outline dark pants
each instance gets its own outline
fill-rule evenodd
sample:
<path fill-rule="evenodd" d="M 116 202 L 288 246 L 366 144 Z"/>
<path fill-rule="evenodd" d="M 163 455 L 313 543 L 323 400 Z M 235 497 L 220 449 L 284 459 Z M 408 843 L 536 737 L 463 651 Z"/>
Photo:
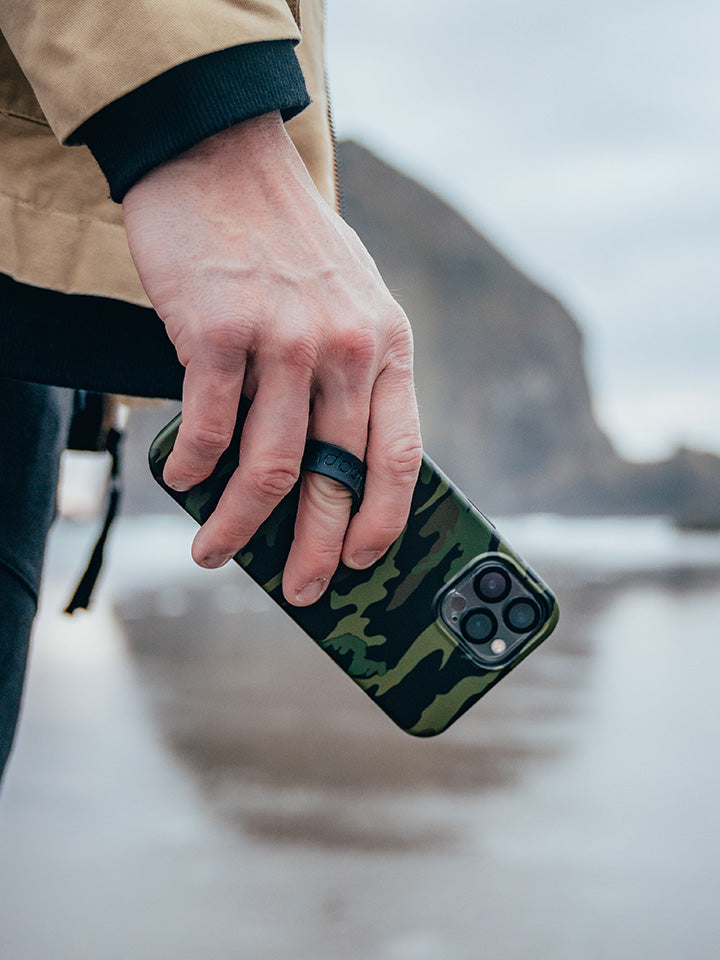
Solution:
<path fill-rule="evenodd" d="M 0 378 L 0 777 L 11 749 L 22 693 L 31 628 L 36 611 L 46 539 L 55 515 L 57 479 L 60 455 L 65 446 L 72 409 L 72 391 Z"/>

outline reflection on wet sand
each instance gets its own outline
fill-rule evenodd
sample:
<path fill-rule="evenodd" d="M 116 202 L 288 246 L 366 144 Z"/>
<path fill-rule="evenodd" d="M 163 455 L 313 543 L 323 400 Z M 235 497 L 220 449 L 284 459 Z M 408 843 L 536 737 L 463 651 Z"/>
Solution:
<path fill-rule="evenodd" d="M 419 741 L 397 730 L 309 639 L 234 568 L 212 589 L 174 587 L 131 595 L 117 605 L 140 676 L 165 741 L 196 777 L 214 808 L 250 834 L 271 840 L 363 849 L 419 849 L 453 842 L 459 835 L 442 816 L 413 817 L 405 801 L 422 793 L 472 794 L 513 787 L 541 761 L 558 757 L 583 706 L 583 692 L 592 652 L 587 619 L 612 600 L 612 588 L 571 587 L 564 592 L 562 623 L 540 654 L 533 655 L 450 731 L 436 739 Z"/>
<path fill-rule="evenodd" d="M 293 843 L 361 850 L 419 850 L 462 842 L 462 831 L 430 804 L 414 812 L 411 800 L 422 794 L 484 793 L 498 788 L 514 788 L 539 763 L 556 757 L 575 740 L 572 732 L 587 707 L 584 695 L 593 667 L 592 623 L 626 590 L 649 583 L 672 593 L 698 589 L 715 582 L 716 571 L 674 568 L 652 573 L 626 573 L 599 585 L 575 580 L 571 573 L 555 570 L 553 581 L 560 593 L 563 617 L 552 639 L 440 739 L 420 742 L 397 730 L 303 633 L 234 568 L 212 590 L 171 588 L 133 595 L 117 605 L 138 670 L 166 743 L 196 777 L 214 810 L 250 835 L 276 843 Z"/>

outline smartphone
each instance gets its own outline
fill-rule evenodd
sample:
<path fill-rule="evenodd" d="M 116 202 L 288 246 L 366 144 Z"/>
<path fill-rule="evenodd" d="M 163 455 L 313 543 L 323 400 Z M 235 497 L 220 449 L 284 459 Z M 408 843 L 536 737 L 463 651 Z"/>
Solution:
<path fill-rule="evenodd" d="M 284 498 L 234 559 L 267 593 L 403 731 L 416 736 L 432 736 L 444 731 L 548 636 L 558 620 L 558 604 L 549 587 L 517 555 L 496 529 L 425 455 L 414 492 L 408 525 L 387 553 L 370 568 L 357 572 L 341 565 L 323 596 L 310 607 L 292 607 L 281 594 L 281 578 L 292 540 L 299 487 Z M 150 469 L 158 483 L 200 524 L 210 516 L 238 462 L 240 436 L 250 403 L 243 399 L 233 440 L 210 477 L 184 494 L 172 490 L 162 482 L 164 464 L 173 447 L 181 417 L 176 417 L 155 438 L 149 452 Z"/>

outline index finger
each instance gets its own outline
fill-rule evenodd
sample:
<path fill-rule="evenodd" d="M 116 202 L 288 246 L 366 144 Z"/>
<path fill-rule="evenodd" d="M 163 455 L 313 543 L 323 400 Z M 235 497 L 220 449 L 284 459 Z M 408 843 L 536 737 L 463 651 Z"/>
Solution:
<path fill-rule="evenodd" d="M 173 450 L 167 461 L 163 475 L 165 483 L 175 490 L 186 491 L 209 476 L 221 455 L 230 443 L 235 426 L 242 388 L 245 366 L 244 362 L 235 370 L 221 370 L 208 359 L 194 358 L 188 363 L 183 386 L 182 421 Z"/>
<path fill-rule="evenodd" d="M 196 536 L 192 550 L 193 558 L 202 566 L 217 567 L 226 562 L 243 547 L 284 496 L 288 494 L 298 479 L 307 430 L 309 406 L 309 379 L 293 379 L 280 367 L 261 375 L 242 433 L 238 466 L 229 481 L 215 509 Z"/>

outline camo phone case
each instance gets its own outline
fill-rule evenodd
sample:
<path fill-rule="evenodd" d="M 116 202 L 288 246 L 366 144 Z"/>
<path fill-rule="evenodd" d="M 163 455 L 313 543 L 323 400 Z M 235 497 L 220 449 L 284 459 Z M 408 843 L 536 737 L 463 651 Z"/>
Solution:
<path fill-rule="evenodd" d="M 292 539 L 298 494 L 297 488 L 280 503 L 242 551 L 234 559 L 402 730 L 419 737 L 440 734 L 548 636 L 558 620 L 557 602 L 548 587 L 518 558 L 492 525 L 428 458 L 424 458 L 414 493 L 408 525 L 388 553 L 369 569 L 356 571 L 340 566 L 324 595 L 315 604 L 302 608 L 290 606 L 281 595 L 281 577 Z M 234 438 L 211 477 L 184 494 L 169 489 L 162 481 L 163 466 L 174 444 L 180 419 L 179 415 L 154 438 L 149 454 L 150 469 L 158 483 L 200 524 L 209 517 L 238 461 L 239 438 L 248 404 L 242 405 Z M 528 604 L 511 595 L 502 606 L 473 597 L 480 570 L 490 586 L 501 580 L 503 564 L 511 573 L 514 594 L 524 590 L 537 609 L 537 623 L 527 623 Z M 490 616 L 509 642 L 494 636 Z M 509 656 L 498 648 L 506 643 Z"/>

